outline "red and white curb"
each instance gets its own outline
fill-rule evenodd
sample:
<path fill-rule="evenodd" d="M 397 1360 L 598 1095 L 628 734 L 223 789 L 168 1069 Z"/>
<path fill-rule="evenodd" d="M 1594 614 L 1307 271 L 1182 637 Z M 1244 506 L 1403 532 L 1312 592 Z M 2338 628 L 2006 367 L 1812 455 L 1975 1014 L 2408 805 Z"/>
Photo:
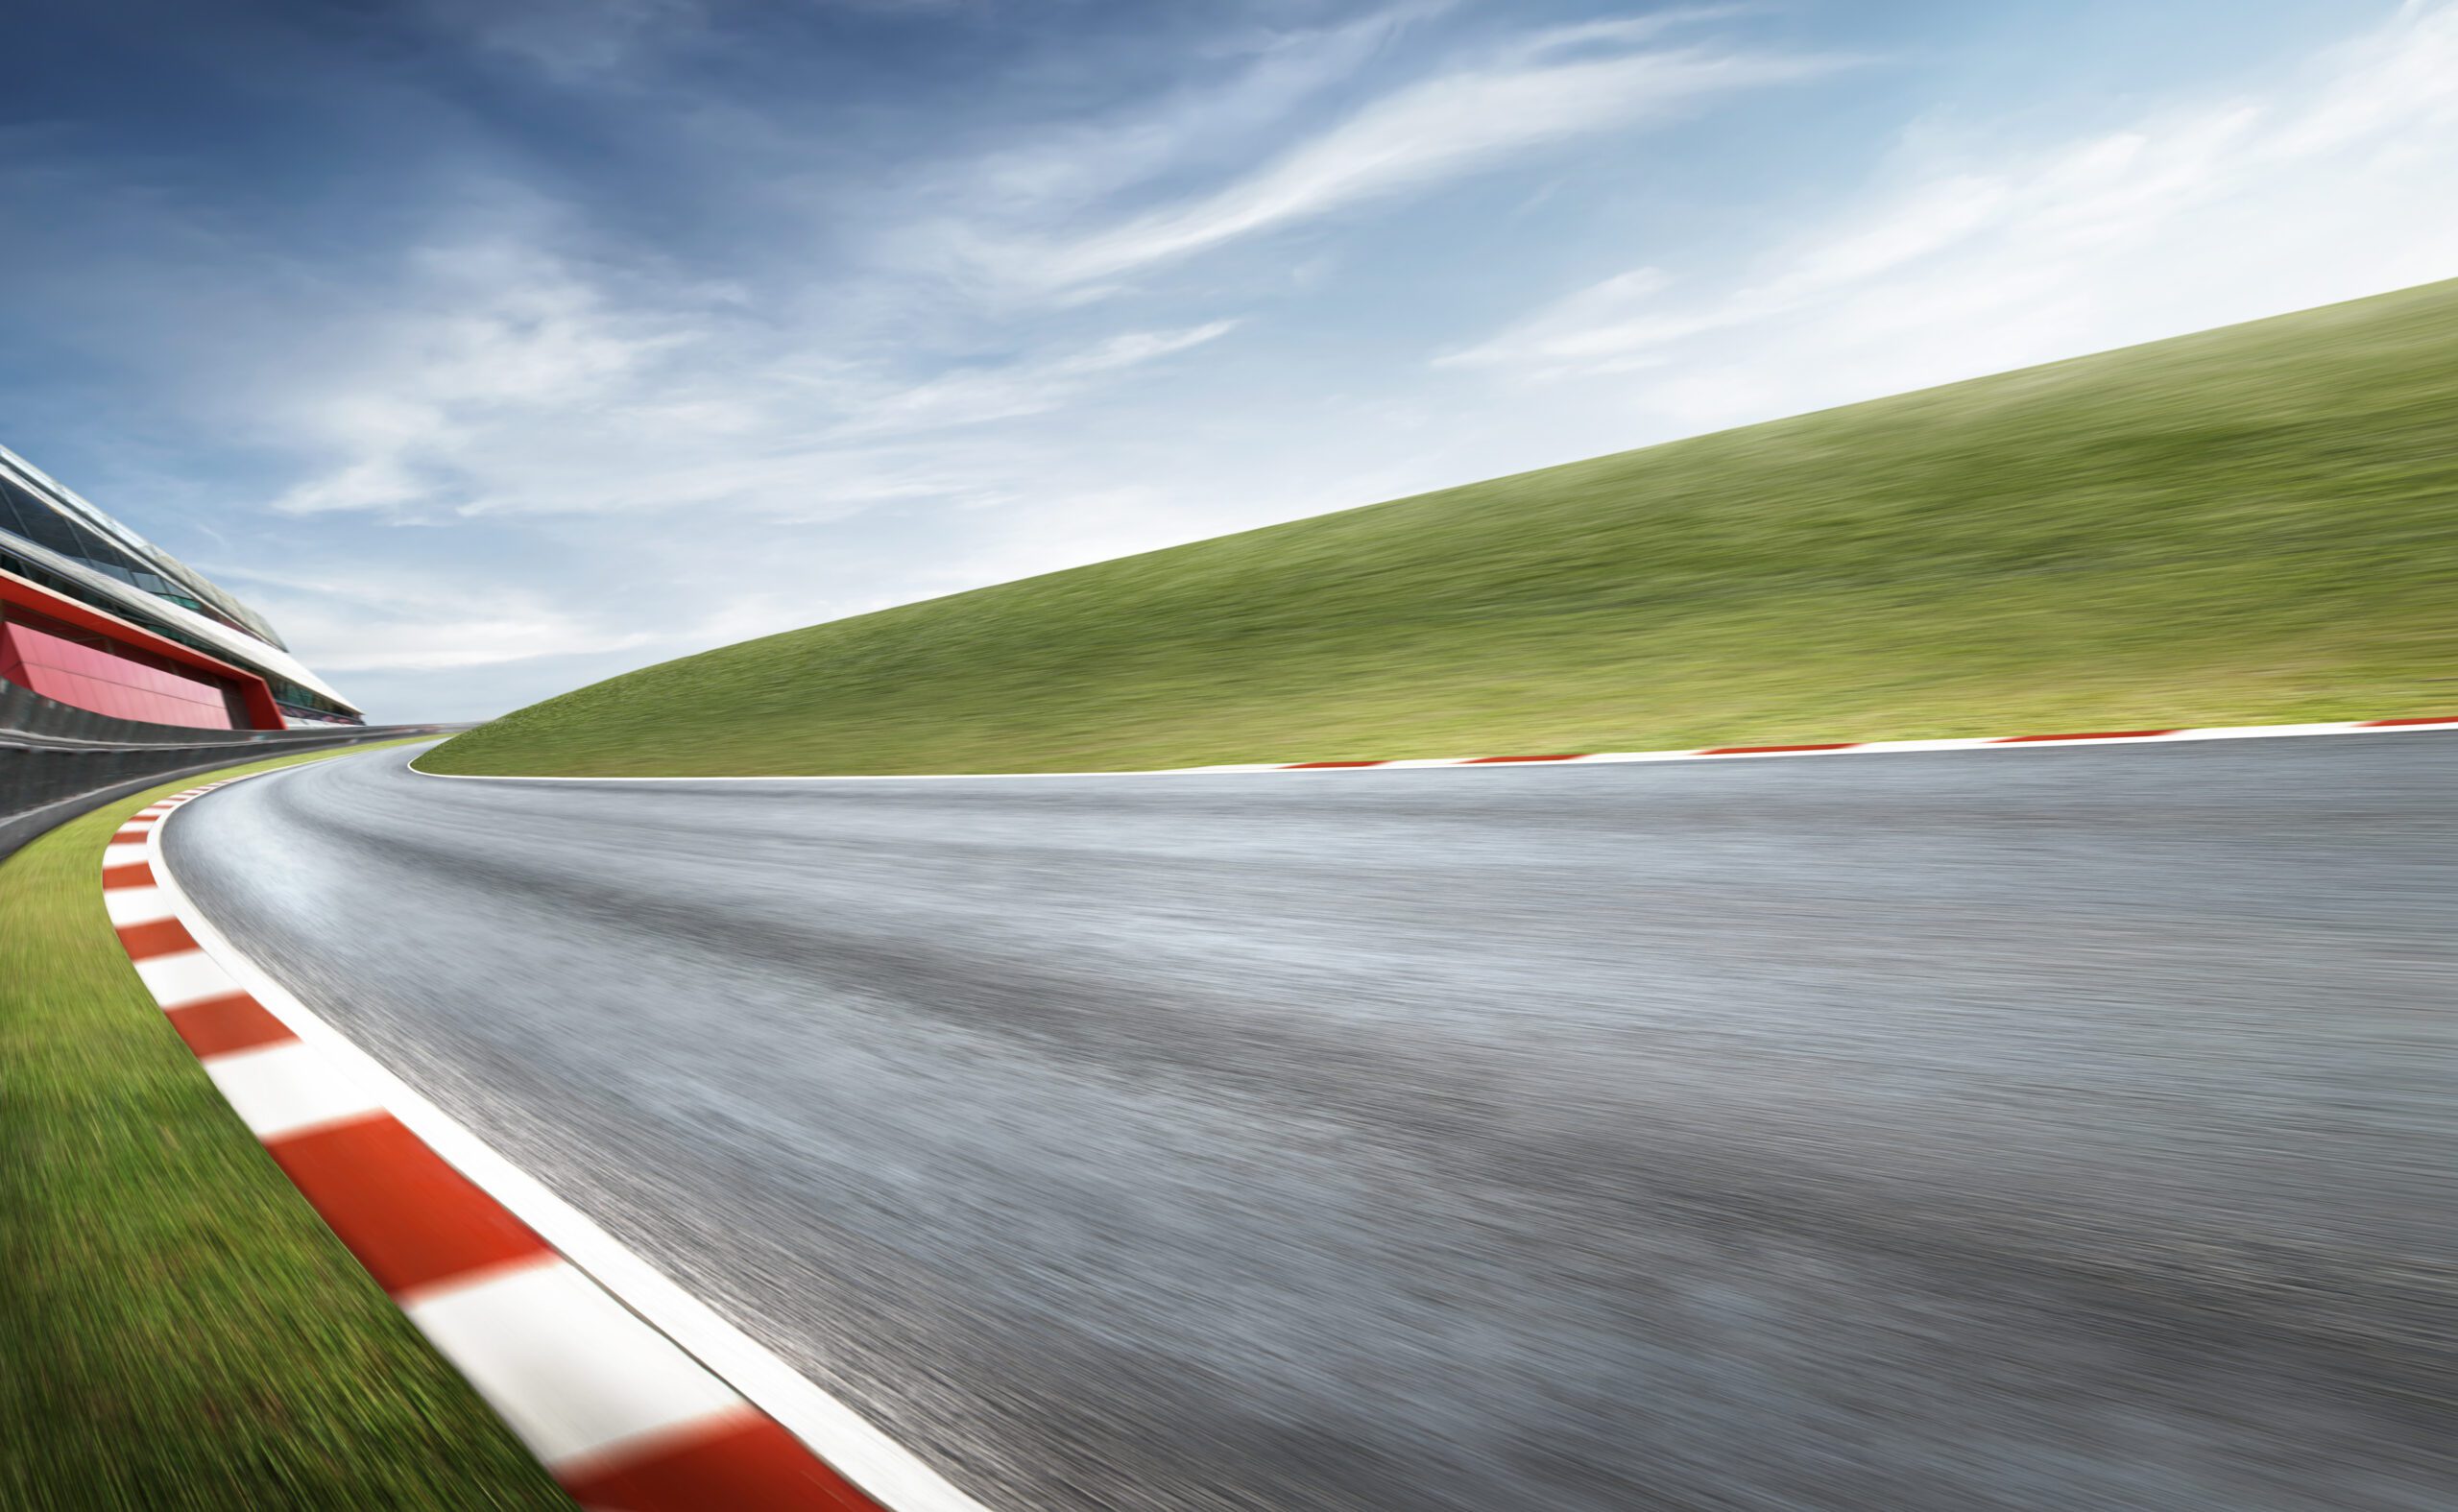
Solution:
<path fill-rule="evenodd" d="M 635 783 L 736 781 L 850 782 L 978 780 L 1019 778 L 1113 777 L 1380 769 L 1385 770 L 1542 764 L 1650 763 L 1867 754 L 1984 750 L 2035 750 L 2114 744 L 2154 744 L 2458 729 L 2458 715 L 2294 724 L 2016 734 L 1980 737 L 1720 746 L 1656 751 L 1472 756 L 1430 758 L 1339 759 L 1102 771 L 864 775 L 561 777 L 426 772 L 412 761 L 409 769 L 422 777 L 472 781 Z"/>
<path fill-rule="evenodd" d="M 192 906 L 163 861 L 159 834 L 173 812 L 223 783 L 215 781 L 155 804 L 133 816 L 107 844 L 102 864 L 105 907 L 141 979 L 242 1120 L 355 1257 L 579 1503 L 608 1509 L 825 1509 L 829 1512 L 984 1512 L 908 1452 L 663 1276 L 358 1049 L 232 948 Z"/>
<path fill-rule="evenodd" d="M 2428 728 L 2458 728 L 2458 715 L 2439 717 L 2285 725 L 2193 728 L 2026 734 L 1964 738 L 1722 746 L 1661 751 L 1485 756 L 1414 759 L 1352 759 L 1179 768 L 1188 772 L 1288 771 L 1471 766 L 1544 763 L 1635 763 L 1887 752 L 1951 751 L 1997 748 L 2150 742 L 2184 742 L 2237 738 L 2270 738 Z"/>

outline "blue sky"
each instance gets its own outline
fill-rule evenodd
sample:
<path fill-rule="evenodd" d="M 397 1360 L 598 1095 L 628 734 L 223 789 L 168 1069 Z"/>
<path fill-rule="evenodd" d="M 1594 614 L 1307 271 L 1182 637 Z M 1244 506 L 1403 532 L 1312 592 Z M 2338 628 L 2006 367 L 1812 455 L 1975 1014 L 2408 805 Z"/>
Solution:
<path fill-rule="evenodd" d="M 687 651 L 977 585 L 1523 468 L 2458 274 L 2458 0 L 1813 0 L 1727 7 L 1478 0 L 865 0 L 95 4 L 19 18 L 0 135 L 3 441 L 264 609 L 306 660 L 381 718 L 473 718 Z"/>

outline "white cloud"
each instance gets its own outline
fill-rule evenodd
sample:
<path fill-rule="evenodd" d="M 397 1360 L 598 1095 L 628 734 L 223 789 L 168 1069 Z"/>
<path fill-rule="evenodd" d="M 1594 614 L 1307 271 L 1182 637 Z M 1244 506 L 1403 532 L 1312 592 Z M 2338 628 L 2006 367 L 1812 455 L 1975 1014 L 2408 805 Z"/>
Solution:
<path fill-rule="evenodd" d="M 1222 320 L 1175 330 L 1126 332 L 1087 347 L 1003 368 L 955 370 L 913 387 L 880 395 L 858 404 L 836 434 L 854 436 L 976 423 L 1049 412 L 1076 398 L 1089 383 L 1213 342 L 1235 328 L 1237 321 Z"/>
<path fill-rule="evenodd" d="M 971 256 L 1004 280 L 1054 290 L 1094 284 L 1237 240 L 1426 187 L 1546 146 L 1687 109 L 1715 95 L 1828 73 L 1846 60 L 1701 46 L 1648 51 L 1627 50 L 1667 25 L 1711 13 L 1687 12 L 1643 21 L 1578 26 L 1540 33 L 1502 49 L 1489 62 L 1452 71 L 1397 90 L 1221 188 L 1175 204 L 1137 214 L 1090 234 L 1056 240 L 981 236 Z"/>
<path fill-rule="evenodd" d="M 1437 367 L 1482 368 L 1553 384 L 1641 372 L 1663 374 L 1619 390 L 1624 405 L 1685 425 L 1721 424 L 2012 367 L 2421 282 L 2458 272 L 2458 196 L 2450 192 L 2450 164 L 2458 161 L 2458 6 L 2410 5 L 2386 26 L 2323 58 L 2300 80 L 2264 99 L 2225 98 L 2157 112 L 2127 129 L 1995 155 L 1955 152 L 1927 130 L 1889 173 L 1894 183 L 1844 220 L 1769 250 L 1742 277 L 1718 287 L 1711 276 L 1649 267 L 1573 293 L 1478 344 L 1436 356 Z"/>
<path fill-rule="evenodd" d="M 1520 62 L 1565 57 L 1582 50 L 1632 46 L 1652 40 L 1675 29 L 1732 19 L 1762 9 L 1756 6 L 1734 4 L 1668 9 L 1642 15 L 1606 18 L 1551 28 L 1527 36 L 1505 47 L 1498 56 L 1502 61 Z"/>
<path fill-rule="evenodd" d="M 297 384 L 276 383 L 275 410 L 257 420 L 278 427 L 287 444 L 318 449 L 337 460 L 276 499 L 274 509 L 288 514 L 446 507 L 466 485 L 469 465 L 481 460 L 489 436 L 620 401 L 659 359 L 695 339 L 683 312 L 621 306 L 561 260 L 525 242 L 494 235 L 414 252 L 402 277 L 411 299 L 404 306 L 362 316 L 349 344 L 325 348 L 321 361 L 341 370 Z"/>
<path fill-rule="evenodd" d="M 1348 80 L 1409 30 L 1454 9 L 1458 0 L 1408 0 L 1342 26 L 1265 34 L 1225 51 L 1241 64 L 1217 84 L 1173 90 L 1161 99 L 1093 120 L 1047 129 L 963 165 L 944 193 L 1004 217 L 1049 219 L 1072 214 L 1102 198 L 1206 156 L 1234 149 L 1277 127 L 1301 106 Z"/>
<path fill-rule="evenodd" d="M 511 7 L 487 0 L 426 0 L 433 20 L 446 30 L 464 33 L 483 47 L 527 64 L 554 82 L 570 84 L 594 82 L 623 67 L 643 44 L 695 20 L 697 8 L 685 0 L 526 0 Z"/>
<path fill-rule="evenodd" d="M 238 585 L 293 645 L 313 648 L 313 663 L 321 673 L 435 671 L 495 666 L 543 658 L 626 650 L 654 644 L 660 637 L 644 630 L 609 628 L 554 607 L 533 592 L 497 584 L 459 588 L 430 576 L 386 575 L 360 570 L 315 577 L 270 573 L 248 566 L 220 565 L 205 568 L 215 579 Z"/>
<path fill-rule="evenodd" d="M 285 447 L 314 455 L 322 464 L 273 502 L 276 512 L 299 516 L 356 512 L 406 519 L 723 509 L 737 516 L 813 521 L 897 499 L 994 500 L 1001 492 L 959 466 L 901 455 L 891 448 L 904 437 L 1055 413 L 1141 370 L 1214 342 L 1236 328 L 1235 319 L 1043 344 L 999 361 L 952 366 L 916 382 L 896 377 L 894 350 L 866 351 L 869 361 L 822 355 L 828 333 L 747 319 L 730 300 L 696 289 L 618 291 L 570 260 L 544 252 L 534 228 L 526 244 L 496 234 L 413 254 L 398 305 L 364 317 L 352 340 L 325 348 L 328 370 L 247 396 L 246 422 Z"/>

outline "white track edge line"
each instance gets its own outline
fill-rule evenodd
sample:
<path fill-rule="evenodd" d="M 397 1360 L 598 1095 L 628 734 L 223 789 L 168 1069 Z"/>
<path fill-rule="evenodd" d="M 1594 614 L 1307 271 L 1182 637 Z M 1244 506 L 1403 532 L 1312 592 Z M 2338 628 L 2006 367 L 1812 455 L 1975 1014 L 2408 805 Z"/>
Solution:
<path fill-rule="evenodd" d="M 1255 763 L 1145 769 L 1006 773 L 854 774 L 578 777 L 426 772 L 412 756 L 405 768 L 416 775 L 435 780 L 544 783 L 755 782 L 882 782 L 1119 777 L 1219 776 L 1521 766 L 1535 767 L 1688 761 L 1732 761 L 1975 750 L 2012 752 L 2119 745 L 2140 745 L 2350 734 L 2393 734 L 2458 730 L 2458 718 L 2419 725 L 2382 726 L 2364 721 L 2182 728 L 2153 735 L 1992 736 L 1847 742 L 1826 750 L 1775 750 L 1714 755 L 1708 747 L 1659 751 L 1586 753 L 1546 759 L 1496 759 L 1489 757 L 1398 758 L 1318 767 L 1303 763 Z"/>
<path fill-rule="evenodd" d="M 411 1087 L 302 1003 L 217 929 L 181 886 L 161 850 L 164 822 L 147 838 L 148 857 L 157 885 L 202 948 L 301 1040 L 314 1045 L 446 1162 L 519 1218 L 616 1300 L 759 1407 L 891 1512 L 988 1512 L 855 1411 L 677 1284 Z"/>

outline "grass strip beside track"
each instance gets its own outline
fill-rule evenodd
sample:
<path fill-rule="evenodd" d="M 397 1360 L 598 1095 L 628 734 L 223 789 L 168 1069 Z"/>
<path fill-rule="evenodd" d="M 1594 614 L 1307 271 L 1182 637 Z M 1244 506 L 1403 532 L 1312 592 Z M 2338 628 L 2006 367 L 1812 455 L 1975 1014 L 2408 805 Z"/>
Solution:
<path fill-rule="evenodd" d="M 458 736 L 419 763 L 443 773 L 623 776 L 1134 769 L 1205 763 L 1654 749 L 2430 715 L 2451 707 L 2458 670 L 2458 282 L 2450 282 L 1289 523 L 794 631 L 614 678 Z"/>
<path fill-rule="evenodd" d="M 36 1508 L 561 1508 L 571 1503 L 338 1243 L 232 1113 L 135 976 L 104 914 L 98 873 L 105 839 L 137 808 L 205 780 L 191 775 L 61 826 L 0 864 L 0 1506 Z M 225 776 L 333 756 L 319 753 L 229 769 Z"/>

